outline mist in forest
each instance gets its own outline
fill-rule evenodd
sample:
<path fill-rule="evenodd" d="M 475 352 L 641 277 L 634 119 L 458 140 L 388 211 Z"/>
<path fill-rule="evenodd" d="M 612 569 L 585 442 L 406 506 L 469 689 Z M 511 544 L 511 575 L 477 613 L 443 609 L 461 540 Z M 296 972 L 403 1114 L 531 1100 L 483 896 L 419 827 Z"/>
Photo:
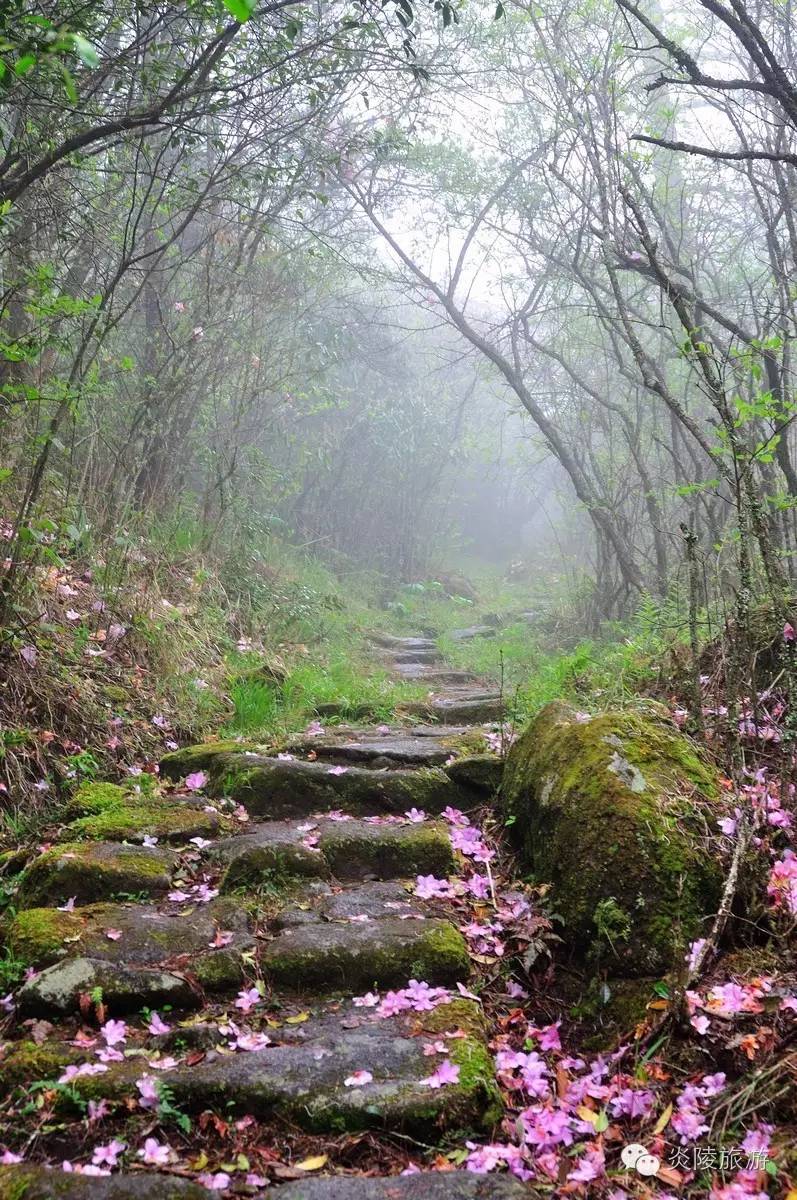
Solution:
<path fill-rule="evenodd" d="M 0 450 L 6 542 L 2 592 L 8 605 L 55 524 L 77 544 L 177 526 L 207 553 L 277 536 L 339 565 L 351 563 L 408 583 L 476 559 L 508 572 L 561 579 L 587 594 L 596 619 L 628 615 L 647 593 L 662 597 L 699 557 L 703 601 L 732 579 L 780 588 L 789 575 L 795 535 L 793 436 L 795 98 L 788 10 L 776 5 L 741 17 L 699 0 L 677 15 L 618 0 L 550 5 L 300 4 L 128 4 L 11 6 L 4 16 L 0 184 L 3 232 Z"/>

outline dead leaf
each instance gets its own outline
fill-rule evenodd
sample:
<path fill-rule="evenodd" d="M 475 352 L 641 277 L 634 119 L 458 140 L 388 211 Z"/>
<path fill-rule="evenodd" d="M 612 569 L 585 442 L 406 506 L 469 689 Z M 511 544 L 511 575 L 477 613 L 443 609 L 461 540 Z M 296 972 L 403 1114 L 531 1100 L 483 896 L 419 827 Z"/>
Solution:
<path fill-rule="evenodd" d="M 653 1136 L 655 1136 L 663 1132 L 663 1131 L 669 1122 L 673 1111 L 673 1104 L 669 1103 L 661 1113 L 652 1131 Z"/>
<path fill-rule="evenodd" d="M 33 1041 L 38 1045 L 43 1044 L 48 1038 L 54 1027 L 51 1023 L 45 1020 L 39 1020 L 32 1023 L 30 1027 L 30 1034 Z"/>
<path fill-rule="evenodd" d="M 302 1023 L 306 1021 L 311 1017 L 309 1011 L 305 1011 L 285 1018 L 285 1024 L 294 1025 Z"/>
<path fill-rule="evenodd" d="M 328 1160 L 326 1153 L 309 1157 L 293 1165 L 298 1169 L 305 1172 L 317 1171 L 326 1164 Z"/>

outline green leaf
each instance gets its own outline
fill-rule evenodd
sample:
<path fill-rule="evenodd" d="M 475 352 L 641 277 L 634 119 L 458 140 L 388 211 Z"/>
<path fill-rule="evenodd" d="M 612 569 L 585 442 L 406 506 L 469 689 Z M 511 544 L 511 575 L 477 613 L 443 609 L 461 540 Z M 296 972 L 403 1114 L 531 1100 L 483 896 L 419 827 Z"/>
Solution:
<path fill-rule="evenodd" d="M 62 65 L 62 71 L 65 89 L 67 96 L 71 103 L 76 104 L 78 99 L 77 89 L 73 77 L 65 65 Z"/>
<path fill-rule="evenodd" d="M 17 76 L 25 76 L 35 65 L 37 60 L 35 53 L 29 52 L 17 59 L 14 65 L 14 71 Z"/>
<path fill-rule="evenodd" d="M 248 21 L 254 8 L 255 0 L 222 0 L 224 6 L 231 14 L 237 20 L 241 23 Z"/>
<path fill-rule="evenodd" d="M 96 68 L 99 64 L 99 56 L 93 45 L 83 36 L 76 33 L 72 33 L 71 38 L 74 51 L 85 65 L 90 68 Z"/>

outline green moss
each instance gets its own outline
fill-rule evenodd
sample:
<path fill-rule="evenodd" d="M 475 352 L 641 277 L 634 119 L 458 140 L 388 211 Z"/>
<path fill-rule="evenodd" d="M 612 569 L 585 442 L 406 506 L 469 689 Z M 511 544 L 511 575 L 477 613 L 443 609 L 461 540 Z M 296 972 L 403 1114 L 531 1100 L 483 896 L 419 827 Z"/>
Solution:
<path fill-rule="evenodd" d="M 124 787 L 110 783 L 98 782 L 84 782 L 78 789 L 70 800 L 66 808 L 66 814 L 73 817 L 85 815 L 101 813 L 124 806 L 128 798 L 128 792 Z"/>
<path fill-rule="evenodd" d="M 366 874 L 379 879 L 408 878 L 421 873 L 431 873 L 442 877 L 454 870 L 454 859 L 449 835 L 445 827 L 429 822 L 408 827 L 370 827 L 366 833 L 348 828 L 343 823 L 333 832 L 324 833 L 319 840 L 319 847 L 333 873 L 340 878 L 360 877 Z"/>
<path fill-rule="evenodd" d="M 191 962 L 191 971 L 204 991 L 216 992 L 239 985 L 243 978 L 243 964 L 239 954 L 221 950 L 199 956 Z"/>
<path fill-rule="evenodd" d="M 487 1035 L 487 1023 L 481 1006 L 473 1001 L 461 998 L 437 1006 L 430 1012 L 422 1014 L 419 1022 L 422 1029 L 430 1035 L 460 1029 L 474 1037 L 484 1039 Z"/>
<path fill-rule="evenodd" d="M 218 765 L 219 758 L 234 754 L 242 754 L 247 751 L 263 751 L 258 745 L 229 739 L 228 740 L 205 743 L 185 747 L 164 756 L 159 765 L 161 778 L 178 780 L 196 771 L 213 771 Z"/>
<path fill-rule="evenodd" d="M 372 986 L 402 986 L 409 978 L 426 979 L 443 983 L 465 978 L 470 968 L 469 954 L 462 935 L 447 921 L 430 921 L 425 924 L 414 923 L 413 937 L 403 940 L 388 936 L 382 939 L 377 931 L 368 941 L 348 935 L 351 927 L 341 926 L 339 938 L 330 939 L 327 926 L 307 926 L 273 942 L 266 949 L 261 960 L 262 966 L 274 983 L 297 989 L 312 988 L 329 992 L 345 987 L 352 990 Z"/>
<path fill-rule="evenodd" d="M 478 756 L 484 754 L 486 747 L 486 738 L 485 731 L 479 727 L 474 727 L 461 734 L 454 735 L 441 739 L 441 744 L 453 754 L 469 756 Z"/>
<path fill-rule="evenodd" d="M 275 842 L 271 844 L 253 847 L 230 862 L 220 885 L 223 893 L 237 892 L 242 889 L 255 889 L 272 895 L 291 891 L 300 881 L 315 877 L 324 877 L 327 873 L 326 862 L 322 856 L 296 844 Z"/>
<path fill-rule="evenodd" d="M 57 1042 L 51 1042 L 39 1045 L 31 1040 L 11 1044 L 0 1061 L 0 1082 L 6 1091 L 14 1087 L 57 1078 L 68 1064 L 81 1061 L 85 1056 L 78 1050 Z"/>
<path fill-rule="evenodd" d="M 439 813 L 446 805 L 457 803 L 463 796 L 442 770 L 435 768 L 381 772 L 353 767 L 341 775 L 331 774 L 323 764 L 242 758 L 239 764 L 232 762 L 233 755 L 224 759 L 225 771 L 214 785 L 214 790 L 221 791 L 243 805 L 251 815 L 268 819 L 305 815 L 309 811 L 325 811 L 342 806 L 354 813 L 372 813 L 376 810 L 403 813 L 412 806 Z"/>
<path fill-rule="evenodd" d="M 136 893 L 164 892 L 169 886 L 170 858 L 160 850 L 81 842 L 62 844 L 40 855 L 28 868 L 21 879 L 17 907 L 37 907 L 62 904 L 71 897 L 81 904 L 107 899 L 119 892 Z"/>
<path fill-rule="evenodd" d="M 166 841 L 183 842 L 194 836 L 212 837 L 230 825 L 216 814 L 205 812 L 199 807 L 163 798 L 147 800 L 135 796 L 123 804 L 74 820 L 68 827 L 68 833 L 74 836 L 103 841 L 141 841 L 144 835 L 155 836 Z"/>
<path fill-rule="evenodd" d="M 6 929 L 6 942 L 16 957 L 27 965 L 39 967 L 53 963 L 66 954 L 69 944 L 65 939 L 78 939 L 85 925 L 77 912 L 63 912 L 50 908 L 32 908 L 17 914 Z"/>
<path fill-rule="evenodd" d="M 710 808 L 718 794 L 717 777 L 692 742 L 668 723 L 637 711 L 604 714 L 587 721 L 578 720 L 567 707 L 557 703 L 546 706 L 509 753 L 501 793 L 501 802 L 511 836 L 528 866 L 540 880 L 554 883 L 553 904 L 564 920 L 564 937 L 581 958 L 606 965 L 612 974 L 647 974 L 665 970 L 681 960 L 685 944 L 700 933 L 705 917 L 717 909 L 722 872 L 710 853 L 706 830 L 714 825 Z M 607 922 L 608 904 L 621 919 Z"/>
<path fill-rule="evenodd" d="M 468 1038 L 453 1041 L 449 1048 L 449 1059 L 461 1069 L 457 1086 L 464 1102 L 470 1107 L 478 1097 L 478 1108 L 481 1114 L 480 1124 L 485 1128 L 495 1124 L 502 1118 L 503 1106 L 500 1093 L 496 1082 L 493 1060 L 484 1042 Z"/>

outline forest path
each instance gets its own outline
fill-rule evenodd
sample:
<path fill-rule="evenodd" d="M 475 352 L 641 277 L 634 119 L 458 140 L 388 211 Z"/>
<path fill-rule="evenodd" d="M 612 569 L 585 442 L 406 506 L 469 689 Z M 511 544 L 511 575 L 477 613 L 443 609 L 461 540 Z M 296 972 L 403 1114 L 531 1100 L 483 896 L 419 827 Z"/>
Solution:
<path fill-rule="evenodd" d="M 470 675 L 447 668 L 429 638 L 378 638 L 391 669 L 403 678 L 422 679 L 435 689 L 425 703 L 408 706 L 406 724 L 325 731 L 318 722 L 276 756 L 232 743 L 191 747 L 165 757 L 162 776 L 188 784 L 162 798 L 100 785 L 80 792 L 63 842 L 34 860 L 25 873 L 7 943 L 36 971 L 16 995 L 19 1041 L 8 1043 L 0 1067 L 8 1086 L 62 1080 L 48 1101 L 54 1118 L 81 1101 L 93 1103 L 86 1123 L 43 1135 L 38 1116 L 29 1158 L 58 1163 L 67 1151 L 114 1174 L 59 1173 L 27 1162 L 0 1167 L 0 1200 L 5 1197 L 208 1198 L 214 1194 L 272 1195 L 281 1200 L 508 1200 L 530 1194 L 517 1180 L 460 1171 L 371 1178 L 355 1175 L 313 1176 L 266 1187 L 299 1171 L 269 1171 L 269 1147 L 303 1135 L 356 1145 L 365 1131 L 405 1139 L 419 1155 L 489 1135 L 501 1110 L 481 1007 L 467 988 L 473 962 L 464 933 L 450 920 L 441 898 L 465 863 L 452 849 L 453 832 L 472 827 L 461 811 L 485 802 L 497 760 L 480 755 L 452 760 L 452 752 L 485 731 L 476 723 L 501 719 L 501 698 Z M 199 1146 L 174 1131 L 174 1109 L 193 1118 L 210 1110 L 236 1122 L 244 1165 L 234 1171 L 205 1118 Z M 220 799 L 211 806 L 198 800 L 198 790 Z M 37 1028 L 47 1033 L 46 1046 L 35 1046 Z"/>

